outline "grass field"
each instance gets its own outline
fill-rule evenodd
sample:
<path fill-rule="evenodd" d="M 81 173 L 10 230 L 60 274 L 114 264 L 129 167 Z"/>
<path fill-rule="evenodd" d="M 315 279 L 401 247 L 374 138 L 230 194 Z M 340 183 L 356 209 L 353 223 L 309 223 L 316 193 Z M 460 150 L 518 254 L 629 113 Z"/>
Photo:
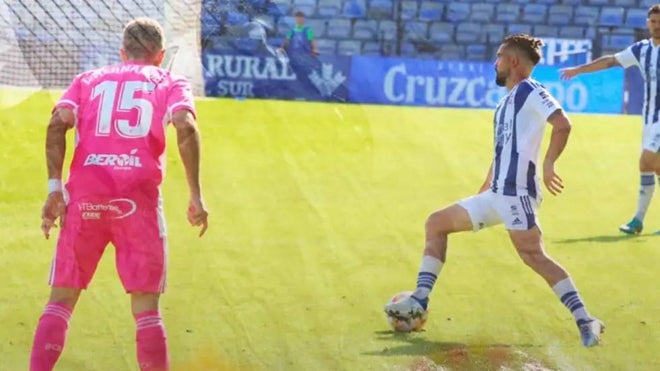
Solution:
<path fill-rule="evenodd" d="M 644 235 L 633 238 L 621 237 L 616 228 L 633 214 L 639 180 L 636 168 L 641 130 L 638 117 L 573 115 L 574 131 L 558 169 L 567 187 L 560 197 L 546 195 L 540 215 L 549 252 L 571 272 L 590 310 L 608 325 L 602 347 L 582 349 L 573 320 L 544 282 L 520 262 L 501 227 L 451 237 L 448 262 L 432 296 L 426 332 L 398 336 L 389 331 L 381 308 L 393 293 L 413 288 L 423 243 L 423 225 L 428 212 L 477 191 L 491 158 L 492 112 L 485 110 L 454 110 L 259 101 L 205 100 L 198 103 L 203 140 L 203 179 L 206 199 L 212 213 L 210 230 L 202 240 L 185 222 L 186 188 L 175 146 L 169 148 L 168 171 L 164 188 L 169 227 L 169 289 L 162 306 L 167 327 L 174 370 L 429 370 L 442 367 L 455 370 L 523 369 L 523 363 L 535 363 L 554 370 L 660 370 L 660 296 L 658 292 L 660 238 L 649 235 L 660 226 L 660 200 L 653 201 Z M 0 111 L 2 153 L 0 161 L 0 370 L 26 370 L 32 334 L 48 293 L 47 278 L 54 242 L 44 240 L 39 230 L 39 214 L 45 191 L 44 136 L 52 99 L 43 92 L 14 107 Z M 110 247 L 88 292 L 84 293 L 75 314 L 58 370 L 135 370 L 134 327 L 127 299 L 116 276 Z"/>

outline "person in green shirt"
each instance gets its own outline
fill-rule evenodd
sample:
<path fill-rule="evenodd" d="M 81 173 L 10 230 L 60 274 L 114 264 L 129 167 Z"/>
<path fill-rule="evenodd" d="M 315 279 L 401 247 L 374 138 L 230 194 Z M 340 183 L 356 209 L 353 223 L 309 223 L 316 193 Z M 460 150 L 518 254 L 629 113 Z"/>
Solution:
<path fill-rule="evenodd" d="M 296 26 L 288 32 L 281 48 L 290 53 L 296 53 L 311 54 L 315 56 L 319 54 L 318 49 L 313 30 L 305 25 L 305 16 L 303 12 L 299 11 L 294 14 Z"/>

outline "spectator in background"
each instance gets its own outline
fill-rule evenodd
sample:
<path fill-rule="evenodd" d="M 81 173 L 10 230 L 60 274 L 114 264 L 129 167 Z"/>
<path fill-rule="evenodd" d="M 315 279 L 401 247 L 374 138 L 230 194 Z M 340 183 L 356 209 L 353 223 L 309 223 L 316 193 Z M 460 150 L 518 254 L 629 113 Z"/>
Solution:
<path fill-rule="evenodd" d="M 287 50 L 288 53 L 293 54 L 310 54 L 314 56 L 318 55 L 318 49 L 313 30 L 310 28 L 304 25 L 305 19 L 305 13 L 298 11 L 294 14 L 295 18 L 295 25 L 293 29 L 288 32 L 281 48 Z"/>

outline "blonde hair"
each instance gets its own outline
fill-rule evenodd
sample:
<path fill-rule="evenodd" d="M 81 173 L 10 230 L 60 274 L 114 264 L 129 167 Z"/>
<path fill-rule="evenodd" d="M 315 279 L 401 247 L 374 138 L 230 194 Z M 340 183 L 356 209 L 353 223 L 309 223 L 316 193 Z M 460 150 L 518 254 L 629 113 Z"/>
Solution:
<path fill-rule="evenodd" d="M 142 59 L 153 56 L 164 48 L 165 38 L 163 29 L 156 19 L 146 18 L 136 18 L 128 23 L 124 28 L 123 33 L 123 48 L 126 54 L 130 58 Z"/>

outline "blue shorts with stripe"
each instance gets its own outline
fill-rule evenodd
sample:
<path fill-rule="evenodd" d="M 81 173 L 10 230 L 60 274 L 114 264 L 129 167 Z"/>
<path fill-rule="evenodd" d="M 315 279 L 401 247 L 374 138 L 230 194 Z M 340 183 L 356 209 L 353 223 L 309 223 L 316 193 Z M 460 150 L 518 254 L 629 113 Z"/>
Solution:
<path fill-rule="evenodd" d="M 539 202 L 534 198 L 527 195 L 519 196 L 507 196 L 495 193 L 491 189 L 484 192 L 458 201 L 458 205 L 466 209 L 470 217 L 475 232 L 488 227 L 500 224 L 504 224 L 507 230 L 529 230 L 536 226 L 540 228 L 537 213 Z"/>

